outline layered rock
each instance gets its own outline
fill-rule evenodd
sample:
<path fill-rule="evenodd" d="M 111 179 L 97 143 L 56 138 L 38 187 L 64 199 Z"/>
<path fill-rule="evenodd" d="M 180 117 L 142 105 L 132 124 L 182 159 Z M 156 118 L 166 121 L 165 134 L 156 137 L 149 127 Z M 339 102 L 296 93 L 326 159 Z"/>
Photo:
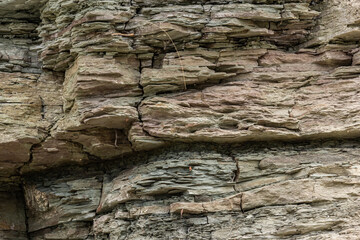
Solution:
<path fill-rule="evenodd" d="M 24 151 L 22 159 L 13 169 L 20 168 L 22 163 L 26 163 L 23 172 L 54 166 L 68 162 L 83 162 L 90 158 L 113 159 L 127 153 L 159 147 L 169 140 L 173 141 L 172 137 L 150 133 L 148 120 L 154 113 L 147 115 L 148 101 L 156 101 L 155 94 L 183 91 L 190 88 L 203 89 L 219 83 L 221 87 L 225 81 L 236 82 L 260 67 L 259 60 L 268 54 L 268 49 L 288 47 L 304 41 L 313 25 L 313 19 L 321 13 L 312 9 L 308 3 L 276 3 L 265 5 L 254 3 L 225 2 L 217 4 L 193 5 L 168 5 L 158 6 L 154 3 L 132 2 L 106 2 L 84 1 L 80 4 L 64 1 L 48 1 L 39 13 L 41 21 L 37 29 L 42 40 L 41 45 L 32 49 L 38 49 L 43 69 L 65 72 L 63 81 L 59 76 L 58 83 L 62 83 L 63 88 L 56 97 L 57 101 L 63 100 L 63 108 L 51 114 L 45 106 L 48 93 L 39 93 L 39 113 L 31 113 L 38 125 L 46 115 L 54 115 L 47 125 L 41 127 L 41 134 L 34 132 L 28 134 L 28 144 L 21 144 Z M 32 60 L 35 71 L 40 71 L 37 58 L 31 58 L 32 52 L 24 48 L 22 55 L 5 53 L 15 63 L 18 57 Z M 348 65 L 349 57 L 339 54 L 339 65 Z M 292 33 L 290 38 L 284 29 L 301 29 L 301 33 Z M 28 38 L 32 36 L 35 27 L 27 27 Z M 5 64 L 14 71 L 29 71 L 22 68 L 15 68 Z M 21 6 L 24 10 L 32 7 L 31 2 Z M 60 151 L 65 145 L 70 154 Z M 54 157 L 55 161 L 44 159 L 48 155 Z M 314 76 L 318 76 L 323 69 L 318 69 Z M 15 31 L 9 30 L 9 34 L 17 36 Z M 29 153 L 31 148 L 35 149 L 34 154 Z M 174 140 L 183 141 L 182 137 Z M 201 123 L 206 125 L 208 119 Z M 61 103 L 55 102 L 58 108 Z M 175 129 L 178 123 L 174 122 Z M 283 39 L 278 38 L 279 33 Z"/>
<path fill-rule="evenodd" d="M 282 139 L 286 140 L 328 137 L 349 137 L 358 135 L 358 118 L 356 114 L 359 110 L 357 89 L 358 81 L 357 75 L 346 71 L 356 68 L 342 66 L 351 64 L 351 57 L 341 52 L 329 52 L 320 55 L 306 54 L 292 54 L 276 51 L 270 51 L 260 56 L 258 61 L 259 65 L 254 67 L 252 73 L 240 74 L 226 83 L 206 88 L 200 91 L 196 90 L 188 92 L 150 98 L 143 101 L 140 110 L 144 124 L 144 128 L 150 135 L 171 140 L 193 141 L 230 142 Z M 347 76 L 339 76 L 343 74 Z"/>
<path fill-rule="evenodd" d="M 71 238 L 88 239 L 92 237 L 96 239 L 163 239 L 176 237 L 180 239 L 226 239 L 237 238 L 280 239 L 295 236 L 300 239 L 356 239 L 359 232 L 358 218 L 359 164 L 357 159 L 360 153 L 358 141 L 347 141 L 339 142 L 330 141 L 322 143 L 313 142 L 297 144 L 272 144 L 216 145 L 183 145 L 143 154 L 104 166 L 105 173 L 94 172 L 90 167 L 82 170 L 62 169 L 63 176 L 48 175 L 40 179 L 31 175 L 26 178 L 31 182 L 25 184 L 26 196 L 31 213 L 29 217 L 29 228 L 34 239 Z M 102 192 L 99 187 L 103 178 Z"/>
<path fill-rule="evenodd" d="M 359 234 L 358 213 L 359 169 L 359 94 L 357 89 L 359 78 L 358 14 L 356 1 L 264 0 L 236 0 L 204 1 L 176 0 L 157 1 L 131 0 L 88 1 L 54 0 L 9 0 L 0 3 L 0 85 L 2 91 L 0 103 L 0 214 L 0 237 L 5 239 L 271 239 L 357 239 Z"/>

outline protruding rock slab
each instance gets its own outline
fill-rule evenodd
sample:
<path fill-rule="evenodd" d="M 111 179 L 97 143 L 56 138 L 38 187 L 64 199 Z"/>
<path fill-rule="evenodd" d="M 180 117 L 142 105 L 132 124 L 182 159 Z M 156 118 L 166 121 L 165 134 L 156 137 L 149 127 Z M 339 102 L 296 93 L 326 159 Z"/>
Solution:
<path fill-rule="evenodd" d="M 162 161 L 151 162 L 145 165 L 121 172 L 114 179 L 110 175 L 106 177 L 104 182 L 102 198 L 97 212 L 102 212 L 110 210 L 119 204 L 133 200 L 148 199 L 152 199 L 158 195 L 185 193 L 193 196 L 198 195 L 215 195 L 221 192 L 226 193 L 234 191 L 231 182 L 235 178 L 236 164 L 231 158 L 215 153 L 213 154 L 209 153 L 202 156 L 195 153 L 187 158 L 186 155 L 177 159 L 165 159 Z"/>
<path fill-rule="evenodd" d="M 90 221 L 94 218 L 96 209 L 100 201 L 101 187 L 101 178 L 100 180 L 96 177 L 73 178 L 75 177 L 62 178 L 57 180 L 44 180 L 44 182 L 35 184 L 30 182 L 24 186 L 26 203 L 28 208 L 27 212 L 29 232 L 32 232 L 54 226 L 64 223 L 84 221 Z"/>
<path fill-rule="evenodd" d="M 49 168 L 54 168 L 61 165 L 73 163 L 74 164 L 79 164 L 87 162 L 89 159 L 87 154 L 83 151 L 82 147 L 77 144 L 70 142 L 66 141 L 56 140 L 52 138 L 49 138 L 40 144 L 35 145 L 32 150 L 32 160 L 27 164 L 21 168 L 21 172 L 24 173 L 32 171 L 40 171 L 45 170 Z"/>
<path fill-rule="evenodd" d="M 305 239 L 313 239 L 318 236 L 335 238 L 342 235 L 354 240 L 359 228 L 358 220 L 359 189 L 359 162 L 356 156 L 360 156 L 359 143 L 355 141 L 339 142 L 329 142 L 318 143 L 274 145 L 264 144 L 262 149 L 257 145 L 230 146 L 231 161 L 225 169 L 223 164 L 228 162 L 218 161 L 218 170 L 212 171 L 214 164 L 208 165 L 213 155 L 203 152 L 205 144 L 188 148 L 184 151 L 180 149 L 173 151 L 169 149 L 162 154 L 156 154 L 144 164 L 132 169 L 118 172 L 112 169 L 106 177 L 103 192 L 103 199 L 93 224 L 96 239 L 101 239 L 107 236 L 114 238 L 143 238 L 150 236 L 156 239 L 163 239 L 176 234 L 181 240 L 187 237 L 211 239 L 228 239 L 223 235 L 235 238 L 243 236 L 272 239 L 298 237 Z M 227 145 L 219 145 L 216 149 L 227 152 Z M 214 145 L 207 144 L 206 149 L 214 149 Z M 179 161 L 169 160 L 176 155 Z M 226 154 L 220 155 L 222 159 L 227 159 Z M 189 159 L 189 165 L 184 165 Z M 129 227 L 134 230 L 129 232 Z"/>
<path fill-rule="evenodd" d="M 107 159 L 116 157 L 132 151 L 131 145 L 128 140 L 127 133 L 133 124 L 139 121 L 137 106 L 141 100 L 142 91 L 139 86 L 140 77 L 139 68 L 139 62 L 135 55 L 131 54 L 113 59 L 106 59 L 95 56 L 79 56 L 71 68 L 65 73 L 64 90 L 64 118 L 58 121 L 52 133 L 54 138 L 63 141 L 68 141 L 79 144 L 82 150 L 90 154 L 100 158 Z"/>
<path fill-rule="evenodd" d="M 321 27 L 314 30 L 310 37 L 311 40 L 305 43 L 305 46 L 310 46 L 333 43 L 337 43 L 352 42 L 357 41 L 360 35 L 360 30 L 359 26 L 360 20 L 360 15 L 358 11 L 355 10 L 360 7 L 360 3 L 356 0 L 343 1 L 333 0 L 328 0 L 321 3 L 322 12 L 321 13 L 318 24 Z"/>
<path fill-rule="evenodd" d="M 15 175 L 14 171 L 30 160 L 30 150 L 33 145 L 39 143 L 46 135 L 49 127 L 58 119 L 61 112 L 61 99 L 60 101 L 61 90 L 59 87 L 61 77 L 50 73 L 37 74 L 19 73 L 0 73 L 1 80 L 0 85 L 2 92 L 0 99 L 0 130 L 1 134 L 0 139 L 0 162 L 4 163 L 0 171 L 0 175 Z"/>
<path fill-rule="evenodd" d="M 143 86 L 145 95 L 152 95 L 165 92 L 165 93 L 187 89 L 187 87 L 199 85 L 206 83 L 217 83 L 221 80 L 223 80 L 236 75 L 233 73 L 215 71 L 217 65 L 199 56 L 191 56 L 191 52 L 185 52 L 184 55 L 188 55 L 190 56 L 179 57 L 173 54 L 167 54 L 164 59 L 162 68 L 158 69 L 150 68 L 143 68 L 141 76 L 141 85 Z M 197 51 L 192 52 L 197 55 Z M 183 55 L 182 51 L 179 56 Z"/>
<path fill-rule="evenodd" d="M 342 138 L 360 136 L 360 120 L 357 114 L 360 110 L 359 100 L 360 96 L 356 90 L 359 80 L 356 76 L 357 69 L 353 67 L 336 67 L 343 64 L 351 64 L 351 59 L 345 53 L 330 53 L 320 55 L 304 54 L 293 54 L 274 51 L 270 51 L 259 59 L 259 66 L 253 69 L 251 73 L 240 74 L 230 82 L 199 90 L 189 91 L 182 93 L 148 98 L 143 101 L 140 107 L 144 130 L 152 136 L 174 141 L 240 142 L 252 140 L 259 141 L 279 139 L 288 140 L 311 139 L 327 137 Z"/>

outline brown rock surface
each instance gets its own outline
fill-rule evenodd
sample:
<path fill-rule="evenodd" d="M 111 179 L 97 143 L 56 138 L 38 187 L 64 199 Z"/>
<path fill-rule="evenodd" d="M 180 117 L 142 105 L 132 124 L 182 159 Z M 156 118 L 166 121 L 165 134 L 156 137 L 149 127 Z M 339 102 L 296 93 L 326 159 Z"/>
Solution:
<path fill-rule="evenodd" d="M 206 88 L 200 91 L 193 91 L 165 96 L 149 98 L 142 102 L 140 110 L 144 124 L 144 128 L 150 135 L 171 140 L 193 141 L 230 142 L 249 141 L 305 139 L 327 137 L 344 138 L 358 135 L 359 123 L 357 113 L 360 109 L 359 98 L 356 88 L 358 84 L 358 77 L 350 76 L 345 79 L 339 79 L 340 71 L 344 71 L 340 75 L 348 75 L 343 67 L 334 67 L 322 63 L 324 56 L 314 56 L 306 54 L 287 54 L 276 52 L 269 52 L 259 60 L 259 66 L 250 73 L 241 75 L 235 78 L 230 82 Z M 332 55 L 334 64 L 342 59 L 348 64 L 352 60 L 344 55 Z"/>
<path fill-rule="evenodd" d="M 358 88 L 360 79 L 359 24 L 358 0 L 320 0 L 168 0 L 164 1 L 146 0 L 3 0 L 0 4 L 0 239 L 66 240 L 195 239 L 358 239 L 360 234 L 359 217 L 360 96 Z"/>
<path fill-rule="evenodd" d="M 0 235 L 1 239 L 9 240 L 12 239 L 16 239 L 23 240 L 27 239 L 27 232 L 26 234 L 27 229 L 25 223 L 25 211 L 22 193 L 20 192 L 10 192 L 0 191 L 0 214 L 1 218 L 0 223 Z"/>

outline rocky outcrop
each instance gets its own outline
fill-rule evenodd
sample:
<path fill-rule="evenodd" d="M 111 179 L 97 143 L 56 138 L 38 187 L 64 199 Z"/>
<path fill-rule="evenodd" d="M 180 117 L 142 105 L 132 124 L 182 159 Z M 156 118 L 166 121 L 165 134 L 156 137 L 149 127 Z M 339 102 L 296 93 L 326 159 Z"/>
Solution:
<path fill-rule="evenodd" d="M 145 153 L 105 165 L 103 174 L 90 167 L 83 169 L 66 168 L 55 174 L 38 177 L 30 176 L 26 178 L 25 196 L 29 210 L 28 216 L 30 235 L 33 239 L 129 239 L 178 239 L 229 239 L 236 238 L 280 239 L 295 236 L 300 239 L 357 239 L 359 232 L 358 222 L 359 186 L 359 141 L 330 141 L 322 143 L 313 142 L 297 144 L 270 144 L 216 145 L 206 144 L 189 146 L 183 145 Z"/>
<path fill-rule="evenodd" d="M 358 220 L 360 109 L 358 86 L 360 70 L 358 41 L 360 18 L 357 1 L 285 0 L 229 0 L 211 1 L 169 0 L 164 1 L 138 0 L 97 1 L 93 0 L 8 0 L 0 3 L 0 86 L 2 91 L 0 103 L 0 235 L 2 239 L 291 239 L 357 239 L 360 231 Z"/>

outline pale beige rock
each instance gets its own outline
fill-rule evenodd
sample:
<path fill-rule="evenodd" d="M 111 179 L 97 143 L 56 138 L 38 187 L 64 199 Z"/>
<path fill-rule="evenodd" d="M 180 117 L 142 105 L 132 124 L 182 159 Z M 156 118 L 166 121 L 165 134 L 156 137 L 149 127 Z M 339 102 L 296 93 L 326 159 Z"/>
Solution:
<path fill-rule="evenodd" d="M 358 118 L 352 114 L 358 111 L 356 87 L 358 80 L 354 75 L 358 68 L 346 67 L 340 67 L 331 72 L 335 65 L 323 65 L 324 54 L 317 56 L 305 54 L 287 54 L 279 52 L 270 52 L 259 60 L 260 67 L 256 67 L 251 73 L 238 76 L 237 80 L 229 83 L 207 88 L 201 91 L 186 92 L 173 95 L 149 98 L 142 102 L 140 109 L 145 130 L 152 136 L 172 140 L 188 141 L 237 142 L 252 140 L 290 139 L 310 139 L 324 137 L 332 137 L 337 138 L 358 136 Z M 343 54 L 333 55 L 333 60 L 328 60 L 335 64 L 345 63 L 350 65 L 350 58 Z M 345 77 L 350 79 L 334 79 L 334 77 Z"/>
<path fill-rule="evenodd" d="M 311 180 L 285 181 L 282 183 L 269 185 L 258 189 L 241 193 L 225 198 L 211 202 L 201 203 L 175 203 L 170 206 L 170 212 L 179 213 L 183 212 L 184 213 L 199 214 L 222 211 L 234 211 L 249 210 L 265 206 L 298 204 L 305 203 L 314 203 L 328 201 L 334 201 L 337 199 L 342 198 L 346 199 L 352 196 L 356 191 L 359 183 L 356 181 L 340 180 L 335 182 L 329 178 L 324 180 L 316 181 Z M 334 182 L 337 186 L 341 185 L 341 189 L 333 186 Z M 285 233 L 279 233 L 279 235 L 288 235 Z M 331 195 L 327 194 L 331 191 Z"/>
<path fill-rule="evenodd" d="M 236 74 L 229 74 L 225 72 L 215 72 L 213 69 L 217 66 L 209 61 L 200 57 L 186 56 L 180 58 L 180 59 L 170 55 L 171 56 L 165 56 L 162 69 L 143 68 L 141 76 L 141 85 L 143 86 L 145 95 L 152 95 L 159 93 L 183 90 L 187 89 L 187 87 L 207 83 L 216 83 L 227 78 L 234 76 Z"/>
<path fill-rule="evenodd" d="M 16 169 L 20 167 L 30 159 L 30 150 L 33 145 L 39 143 L 46 135 L 48 129 L 58 118 L 61 111 L 61 103 L 58 99 L 62 91 L 59 92 L 59 77 L 51 74 L 45 73 L 41 75 L 36 74 L 18 73 L 0 73 L 2 93 L 0 107 L 1 111 L 0 116 L 0 120 L 1 124 L 0 129 L 1 133 L 0 142 L 0 161 L 6 163 L 2 167 L 2 171 L 6 171 L 5 175 L 12 175 Z"/>
<path fill-rule="evenodd" d="M 99 57 L 85 56 L 79 57 L 71 68 L 66 72 L 64 84 L 64 108 L 66 112 L 64 118 L 57 122 L 52 134 L 56 139 L 69 141 L 81 144 L 84 151 L 98 157 L 107 159 L 116 157 L 132 151 L 130 143 L 127 139 L 126 133 L 133 123 L 138 121 L 138 112 L 136 107 L 140 100 L 141 91 L 138 85 L 140 76 L 136 69 L 139 63 L 134 56 L 130 55 L 123 58 L 111 59 L 105 60 Z"/>
<path fill-rule="evenodd" d="M 309 46 L 322 44 L 339 41 L 340 42 L 347 42 L 358 41 L 355 39 L 358 39 L 360 32 L 358 25 L 360 16 L 356 10 L 359 6 L 359 2 L 355 0 L 345 1 L 333 0 L 328 1 L 324 1 L 322 4 L 322 8 L 323 8 L 318 25 L 320 26 L 311 34 L 311 40 L 304 45 Z"/>
<path fill-rule="evenodd" d="M 105 59 L 97 57 L 85 56 L 79 57 L 74 64 L 66 73 L 64 85 L 64 97 L 67 102 L 73 101 L 77 98 L 94 96 L 115 94 L 117 92 L 122 92 L 117 96 L 136 96 L 142 94 L 138 86 L 140 75 L 135 69 L 137 66 L 137 60 L 131 55 L 124 59 Z M 67 109 L 67 105 L 65 105 L 65 109 Z"/>

